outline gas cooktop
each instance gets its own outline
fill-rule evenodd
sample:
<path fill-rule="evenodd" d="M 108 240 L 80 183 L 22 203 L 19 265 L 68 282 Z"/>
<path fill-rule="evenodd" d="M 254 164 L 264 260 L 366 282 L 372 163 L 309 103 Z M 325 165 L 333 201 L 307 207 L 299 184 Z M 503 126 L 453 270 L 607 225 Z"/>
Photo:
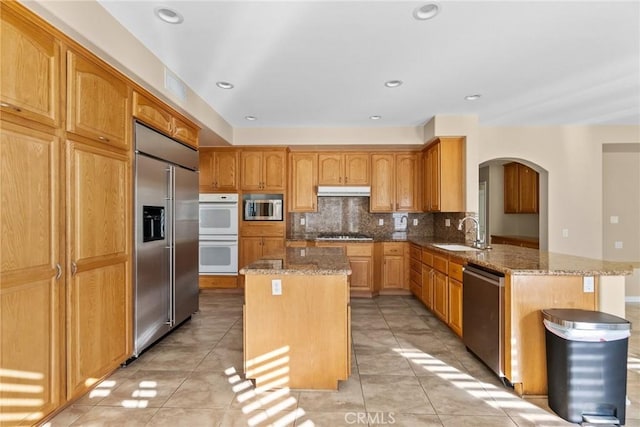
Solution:
<path fill-rule="evenodd" d="M 372 241 L 373 238 L 364 234 L 358 233 L 322 233 L 317 236 L 316 240 L 335 240 L 368 241 Z"/>

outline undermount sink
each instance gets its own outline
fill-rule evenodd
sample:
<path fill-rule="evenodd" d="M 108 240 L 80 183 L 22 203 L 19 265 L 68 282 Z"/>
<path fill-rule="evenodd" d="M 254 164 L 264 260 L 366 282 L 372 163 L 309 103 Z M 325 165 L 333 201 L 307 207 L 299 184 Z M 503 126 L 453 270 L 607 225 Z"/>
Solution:
<path fill-rule="evenodd" d="M 439 248 L 451 251 L 480 251 L 480 249 L 474 248 L 469 246 L 458 244 L 433 244 L 433 246 Z"/>

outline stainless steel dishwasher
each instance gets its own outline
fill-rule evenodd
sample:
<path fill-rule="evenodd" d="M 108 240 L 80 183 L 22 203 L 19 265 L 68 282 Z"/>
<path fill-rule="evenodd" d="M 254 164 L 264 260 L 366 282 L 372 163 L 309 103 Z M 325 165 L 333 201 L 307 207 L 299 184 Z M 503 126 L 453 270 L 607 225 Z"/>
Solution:
<path fill-rule="evenodd" d="M 472 264 L 468 264 L 465 268 L 463 275 L 463 342 L 468 350 L 472 352 L 500 377 L 504 378 L 503 367 L 503 348 L 504 326 L 503 316 L 504 286 L 504 274 L 489 270 L 483 267 Z"/>

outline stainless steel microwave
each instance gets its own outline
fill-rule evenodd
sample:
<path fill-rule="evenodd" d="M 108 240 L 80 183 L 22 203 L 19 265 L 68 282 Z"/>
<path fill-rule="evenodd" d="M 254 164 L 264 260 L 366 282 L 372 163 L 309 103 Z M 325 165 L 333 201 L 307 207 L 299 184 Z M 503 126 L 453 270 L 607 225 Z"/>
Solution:
<path fill-rule="evenodd" d="M 283 221 L 283 199 L 251 199 L 249 200 L 244 200 L 243 219 L 246 221 Z"/>

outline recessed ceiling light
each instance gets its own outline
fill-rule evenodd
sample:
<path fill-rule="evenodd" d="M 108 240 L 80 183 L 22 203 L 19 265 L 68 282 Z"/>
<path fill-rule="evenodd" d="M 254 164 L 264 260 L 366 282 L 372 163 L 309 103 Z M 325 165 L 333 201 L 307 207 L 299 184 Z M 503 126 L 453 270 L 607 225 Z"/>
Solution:
<path fill-rule="evenodd" d="M 249 115 L 248 115 L 244 117 L 246 118 L 245 119 L 249 121 L 253 121 L 257 120 L 257 117 Z"/>
<path fill-rule="evenodd" d="M 167 8 L 161 7 L 163 8 L 156 8 L 155 13 L 158 18 L 167 23 L 173 24 L 177 24 L 182 23 L 184 19 L 182 15 L 173 9 Z"/>
<path fill-rule="evenodd" d="M 465 100 L 472 101 L 477 100 L 482 96 L 479 94 L 475 94 L 471 95 L 468 95 L 464 97 Z"/>
<path fill-rule="evenodd" d="M 415 9 L 413 13 L 414 18 L 418 20 L 427 20 L 432 18 L 436 16 L 439 12 L 439 5 L 431 3 L 430 4 L 426 4 Z"/>
<path fill-rule="evenodd" d="M 369 117 L 372 120 L 380 120 L 381 118 L 381 116 L 377 115 L 373 115 Z"/>
<path fill-rule="evenodd" d="M 228 82 L 222 81 L 218 81 L 220 82 L 216 82 L 216 86 L 217 86 L 222 89 L 231 89 L 235 86 L 234 85 Z"/>
<path fill-rule="evenodd" d="M 385 81 L 384 85 L 389 88 L 393 88 L 398 87 L 404 83 L 400 80 L 391 80 L 386 82 Z"/>

